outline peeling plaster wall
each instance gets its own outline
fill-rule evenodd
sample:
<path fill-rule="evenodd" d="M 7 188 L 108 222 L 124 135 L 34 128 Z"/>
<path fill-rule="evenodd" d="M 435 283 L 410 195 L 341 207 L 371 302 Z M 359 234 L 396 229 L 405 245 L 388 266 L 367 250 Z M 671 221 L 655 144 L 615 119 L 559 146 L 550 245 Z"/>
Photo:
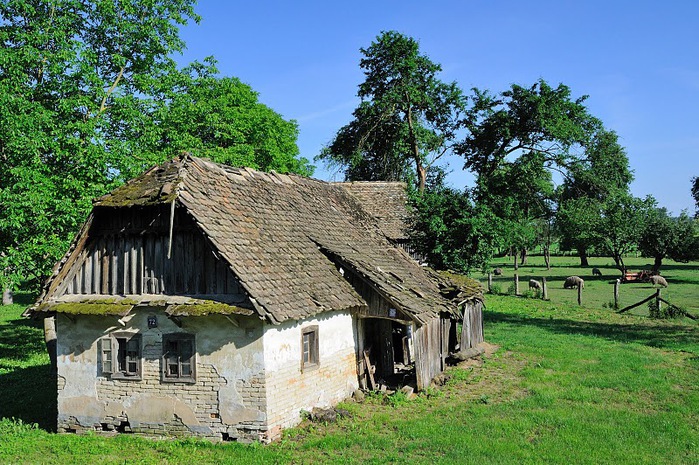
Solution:
<path fill-rule="evenodd" d="M 356 347 L 353 318 L 349 312 L 329 312 L 312 319 L 284 323 L 278 326 L 266 325 L 264 331 L 264 350 L 267 396 L 268 440 L 272 440 L 278 437 L 282 429 L 298 424 L 301 420 L 300 414 L 301 410 L 309 411 L 314 407 L 327 407 L 349 397 L 358 386 Z M 319 366 L 313 369 L 302 371 L 302 328 L 318 324 L 319 358 Z"/>
<path fill-rule="evenodd" d="M 124 318 L 97 316 L 57 316 L 58 388 L 58 431 L 113 430 L 170 436 L 195 435 L 221 440 L 223 433 L 229 438 L 245 440 L 264 438 L 267 433 L 266 394 L 261 322 L 254 318 L 234 317 L 231 321 L 219 315 L 183 318 L 181 328 L 166 317 L 162 309 L 138 309 Z M 113 331 L 140 333 L 142 338 L 142 380 L 114 380 L 102 374 L 98 340 Z M 170 383 L 161 381 L 162 334 L 178 332 L 196 335 L 196 383 Z M 158 328 L 148 329 L 147 318 L 150 314 L 157 316 Z"/>

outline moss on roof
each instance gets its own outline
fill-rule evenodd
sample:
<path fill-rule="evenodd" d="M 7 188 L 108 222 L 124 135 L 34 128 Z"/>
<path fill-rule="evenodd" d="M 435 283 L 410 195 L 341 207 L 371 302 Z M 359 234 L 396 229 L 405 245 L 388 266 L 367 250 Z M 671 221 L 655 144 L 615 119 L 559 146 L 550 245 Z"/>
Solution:
<path fill-rule="evenodd" d="M 134 305 L 103 301 L 99 303 L 84 302 L 43 303 L 36 308 L 36 312 L 54 312 L 63 314 L 82 315 L 93 315 L 106 316 L 108 315 L 123 316 L 129 313 Z"/>
<path fill-rule="evenodd" d="M 236 314 L 249 316 L 254 313 L 252 310 L 232 305 L 211 301 L 199 301 L 201 302 L 194 303 L 171 305 L 167 308 L 166 313 L 172 316 L 204 316 L 212 314 L 220 314 L 225 315 Z"/>
<path fill-rule="evenodd" d="M 145 173 L 95 201 L 95 206 L 104 207 L 124 207 L 157 205 L 171 202 L 177 197 L 177 187 L 181 180 L 180 176 L 181 160 L 176 159 L 159 166 L 152 168 Z"/>

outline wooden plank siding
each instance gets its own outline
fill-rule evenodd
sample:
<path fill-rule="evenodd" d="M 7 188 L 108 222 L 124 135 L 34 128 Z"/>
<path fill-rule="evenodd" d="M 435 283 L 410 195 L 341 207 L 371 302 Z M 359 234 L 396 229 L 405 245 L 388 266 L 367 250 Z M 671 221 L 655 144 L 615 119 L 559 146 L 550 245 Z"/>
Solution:
<path fill-rule="evenodd" d="M 441 354 L 441 341 L 442 323 L 440 318 L 436 318 L 417 328 L 414 334 L 415 354 L 415 367 L 418 391 L 429 387 L 430 383 L 434 377 L 443 371 L 442 367 L 443 365 Z"/>
<path fill-rule="evenodd" d="M 484 342 L 483 333 L 483 327 L 482 310 L 483 304 L 479 300 L 464 304 L 464 313 L 460 346 L 462 350 L 474 347 L 483 342 Z"/>
<path fill-rule="evenodd" d="M 243 292 L 231 270 L 215 256 L 204 236 L 189 217 L 180 212 L 176 213 L 170 258 L 167 251 L 170 247 L 169 226 L 169 212 L 159 208 L 141 209 L 124 208 L 119 210 L 113 209 L 108 214 L 96 215 L 88 238 L 79 256 L 57 290 L 57 295 L 136 295 L 140 294 L 195 295 L 239 294 Z"/>

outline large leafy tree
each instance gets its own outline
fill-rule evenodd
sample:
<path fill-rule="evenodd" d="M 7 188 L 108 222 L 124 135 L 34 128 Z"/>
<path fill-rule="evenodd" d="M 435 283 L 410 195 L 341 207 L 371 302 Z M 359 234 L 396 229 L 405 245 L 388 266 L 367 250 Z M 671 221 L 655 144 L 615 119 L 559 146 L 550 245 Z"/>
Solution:
<path fill-rule="evenodd" d="M 309 175 L 313 173 L 313 168 L 306 159 L 298 157 L 299 151 L 297 144 L 298 127 L 295 121 L 288 121 L 273 110 L 258 101 L 258 94 L 248 85 L 233 77 L 219 77 L 214 58 L 207 58 L 204 63 L 195 63 L 181 70 L 174 70 L 158 82 L 156 107 L 152 114 L 153 129 L 140 138 L 143 153 L 152 153 L 155 159 L 171 158 L 183 151 L 191 151 L 225 164 Z"/>
<path fill-rule="evenodd" d="M 680 216 L 675 218 L 671 217 L 665 208 L 655 208 L 650 211 L 646 221 L 646 226 L 639 239 L 639 249 L 643 255 L 654 259 L 653 271 L 659 271 L 663 259 L 667 257 L 680 262 L 686 262 L 699 256 L 699 242 L 696 238 L 698 231 L 695 221 L 684 212 Z"/>
<path fill-rule="evenodd" d="M 571 162 L 561 189 L 559 207 L 556 220 L 558 229 L 561 234 L 561 242 L 564 247 L 577 249 L 582 266 L 588 266 L 588 250 L 595 245 L 597 238 L 597 224 L 603 203 L 616 193 L 627 193 L 629 184 L 633 179 L 626 153 L 619 143 L 615 132 L 602 129 L 597 132 L 585 149 L 584 156 Z"/>
<path fill-rule="evenodd" d="M 307 160 L 298 157 L 296 122 L 288 121 L 258 101 L 256 92 L 235 78 L 219 77 L 212 58 L 179 70 L 171 56 L 185 47 L 179 36 L 179 25 L 198 18 L 193 11 L 194 0 L 20 0 L 0 2 L 0 215 L 0 285 L 5 291 L 22 282 L 36 286 L 64 250 L 90 208 L 91 200 L 148 167 L 189 149 L 224 163 L 305 174 L 313 172 Z"/>
<path fill-rule="evenodd" d="M 382 32 L 368 48 L 360 50 L 364 56 L 360 62 L 360 67 L 364 70 L 365 80 L 359 87 L 358 96 L 363 100 L 353 114 L 354 118 L 351 122 L 339 130 L 333 141 L 319 155 L 320 159 L 344 167 L 347 180 L 414 180 L 420 193 L 425 189 L 428 168 L 441 156 L 448 151 L 455 136 L 457 118 L 464 105 L 464 97 L 455 83 L 444 83 L 436 76 L 442 68 L 420 52 L 418 41 L 394 31 Z M 410 176 L 408 167 L 412 167 L 415 176 Z"/>
<path fill-rule="evenodd" d="M 480 177 L 490 177 L 507 161 L 526 155 L 539 155 L 545 167 L 554 170 L 566 169 L 571 162 L 579 158 L 579 147 L 587 144 L 593 135 L 601 126 L 600 121 L 591 115 L 583 103 L 587 96 L 573 99 L 569 88 L 561 83 L 555 89 L 542 79 L 530 87 L 512 85 L 510 89 L 497 95 L 478 89 L 473 89 L 472 105 L 460 122 L 468 131 L 466 137 L 455 146 L 455 152 L 465 158 L 465 168 L 471 170 Z"/>
<path fill-rule="evenodd" d="M 475 268 L 483 268 L 492 256 L 495 245 L 494 226 L 498 220 L 487 211 L 479 210 L 470 199 L 468 191 L 458 191 L 440 184 L 424 191 L 421 195 L 413 190 L 410 197 L 412 212 L 410 220 L 410 238 L 417 252 L 433 267 L 440 269 L 449 269 L 466 272 Z"/>
<path fill-rule="evenodd" d="M 554 88 L 542 79 L 530 87 L 515 86 L 497 95 L 478 89 L 473 90 L 472 104 L 459 123 L 467 132 L 465 138 L 455 146 L 454 151 L 465 158 L 465 167 L 477 175 L 475 201 L 484 208 L 490 209 L 503 226 L 499 231 L 503 245 L 514 248 L 525 259 L 527 249 L 536 238 L 536 225 L 551 218 L 554 208 L 552 172 L 556 171 L 566 173 L 602 124 L 591 115 L 583 104 L 585 97 L 573 99 L 569 88 L 562 84 Z"/>
<path fill-rule="evenodd" d="M 124 127 L 138 125 L 144 114 L 143 94 L 158 75 L 172 66 L 171 54 L 184 48 L 177 27 L 190 19 L 197 20 L 191 0 L 116 1 L 112 0 L 77 1 L 73 0 L 23 0 L 0 2 L 0 167 L 0 280 L 5 288 L 24 278 L 38 280 L 65 247 L 67 239 L 76 229 L 89 207 L 90 199 L 143 168 L 144 161 L 133 157 L 124 135 Z"/>
<path fill-rule="evenodd" d="M 644 199 L 636 198 L 627 193 L 618 191 L 611 194 L 603 203 L 600 211 L 600 215 L 595 232 L 597 236 L 596 241 L 604 254 L 612 258 L 623 276 L 626 270 L 624 256 L 635 249 L 648 225 L 648 219 L 656 205 L 655 200 L 649 196 Z"/>

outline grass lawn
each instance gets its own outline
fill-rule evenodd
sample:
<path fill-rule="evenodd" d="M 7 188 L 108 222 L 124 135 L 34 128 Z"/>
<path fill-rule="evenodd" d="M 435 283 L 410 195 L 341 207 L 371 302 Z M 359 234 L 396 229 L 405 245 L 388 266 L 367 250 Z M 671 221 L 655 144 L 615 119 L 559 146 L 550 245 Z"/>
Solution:
<path fill-rule="evenodd" d="M 586 279 L 592 274 L 574 267 L 574 258 L 559 258 L 551 272 L 551 301 L 496 295 L 488 295 L 484 329 L 487 341 L 496 346 L 479 362 L 449 368 L 450 380 L 445 386 L 430 389 L 411 402 L 401 396 L 371 396 L 363 403 L 344 403 L 353 416 L 331 425 L 309 425 L 289 430 L 282 441 L 271 445 L 212 444 L 200 441 L 148 440 L 126 435 L 116 437 L 63 435 L 51 433 L 55 413 L 55 380 L 49 376 L 41 331 L 37 324 L 19 318 L 23 306 L 0 307 L 0 463 L 448 463 L 630 463 L 699 463 L 699 324 L 689 320 L 651 320 L 641 315 L 619 315 L 603 305 L 611 295 L 606 280 L 616 276 L 609 270 L 601 281 Z M 662 294 L 673 302 L 699 314 L 699 264 L 670 264 L 663 272 L 671 286 Z M 585 304 L 578 308 L 572 292 L 553 284 L 571 273 L 586 277 Z M 622 285 L 622 295 L 638 292 L 638 301 L 652 292 L 645 284 Z M 519 275 L 544 276 L 545 268 L 526 265 Z"/>

